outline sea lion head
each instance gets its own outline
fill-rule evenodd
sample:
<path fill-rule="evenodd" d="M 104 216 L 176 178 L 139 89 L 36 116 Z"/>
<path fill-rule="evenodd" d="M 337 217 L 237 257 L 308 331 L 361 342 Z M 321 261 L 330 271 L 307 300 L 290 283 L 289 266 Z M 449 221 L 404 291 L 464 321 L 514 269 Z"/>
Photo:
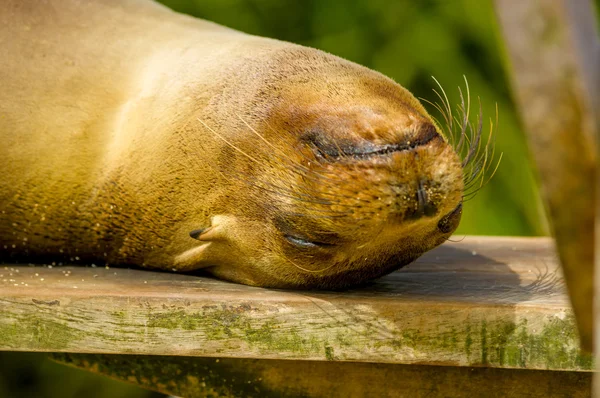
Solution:
<path fill-rule="evenodd" d="M 289 288 L 338 288 L 360 284 L 400 268 L 446 240 L 458 226 L 461 217 L 464 185 L 462 160 L 437 124 L 411 93 L 391 80 L 377 73 L 331 56 L 314 57 L 314 53 L 295 55 L 292 61 L 278 63 L 275 73 L 267 74 L 267 78 L 248 83 L 244 90 L 252 91 L 252 106 L 228 117 L 230 126 L 215 128 L 205 121 L 198 121 L 222 142 L 220 160 L 216 166 L 229 186 L 213 216 L 211 227 L 192 231 L 190 235 L 200 241 L 198 247 L 179 257 L 181 264 L 203 263 L 212 274 L 222 278 L 253 285 Z"/>

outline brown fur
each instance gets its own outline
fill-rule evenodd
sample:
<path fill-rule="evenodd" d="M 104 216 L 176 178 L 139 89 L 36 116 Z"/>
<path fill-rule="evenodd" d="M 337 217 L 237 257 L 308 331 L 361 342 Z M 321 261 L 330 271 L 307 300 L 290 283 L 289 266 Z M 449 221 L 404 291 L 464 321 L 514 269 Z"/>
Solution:
<path fill-rule="evenodd" d="M 180 15 L 152 2 L 140 0 L 48 0 L 43 2 L 14 0 L 0 4 L 0 136 L 0 166 L 5 177 L 0 182 L 0 253 L 5 261 L 73 261 L 133 265 L 185 271 L 203 268 L 219 277 L 247 284 L 276 287 L 341 287 L 361 283 L 399 268 L 445 240 L 459 223 L 463 187 L 460 160 L 420 103 L 404 88 L 376 72 L 319 51 L 287 43 L 243 34 L 211 23 Z M 429 207 L 419 207 L 419 185 Z"/>

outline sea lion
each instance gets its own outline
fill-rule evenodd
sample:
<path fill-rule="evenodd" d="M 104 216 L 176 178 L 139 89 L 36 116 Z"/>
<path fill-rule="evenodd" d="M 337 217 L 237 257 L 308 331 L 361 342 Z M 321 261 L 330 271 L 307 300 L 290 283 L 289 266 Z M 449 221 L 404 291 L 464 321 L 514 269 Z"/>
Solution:
<path fill-rule="evenodd" d="M 174 12 L 154 2 L 143 0 L 60 0 L 36 1 L 8 0 L 0 4 L 0 138 L 0 165 L 3 177 L 0 181 L 0 248 L 3 261 L 105 263 L 185 271 L 203 269 L 220 278 L 251 285 L 282 288 L 339 288 L 359 284 L 397 269 L 448 239 L 460 221 L 464 184 L 463 161 L 424 107 L 409 91 L 380 73 L 314 49 L 246 34 Z"/>

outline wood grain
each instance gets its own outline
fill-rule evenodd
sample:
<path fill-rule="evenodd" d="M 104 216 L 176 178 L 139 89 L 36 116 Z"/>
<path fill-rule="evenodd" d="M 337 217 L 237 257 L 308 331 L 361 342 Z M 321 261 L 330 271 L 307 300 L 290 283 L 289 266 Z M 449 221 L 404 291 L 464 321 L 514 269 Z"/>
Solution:
<path fill-rule="evenodd" d="M 249 287 L 197 276 L 113 268 L 25 266 L 0 266 L 0 350 L 94 353 L 201 356 L 274 359 L 324 360 L 540 369 L 589 370 L 592 366 L 590 357 L 580 353 L 574 318 L 568 302 L 551 240 L 546 238 L 488 238 L 468 237 L 460 242 L 447 244 L 427 254 L 418 261 L 367 286 L 343 292 L 285 291 Z"/>

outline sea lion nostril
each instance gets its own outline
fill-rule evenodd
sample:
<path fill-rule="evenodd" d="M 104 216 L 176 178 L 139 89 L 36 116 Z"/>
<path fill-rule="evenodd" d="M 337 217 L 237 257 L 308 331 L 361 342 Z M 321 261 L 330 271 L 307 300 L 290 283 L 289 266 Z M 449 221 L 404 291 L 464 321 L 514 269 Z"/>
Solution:
<path fill-rule="evenodd" d="M 409 219 L 415 220 L 425 216 L 427 217 L 431 217 L 436 215 L 438 211 L 437 205 L 431 201 L 427 192 L 425 184 L 427 180 L 419 180 L 414 198 L 417 206 L 411 210 L 408 211 L 405 216 Z"/>

